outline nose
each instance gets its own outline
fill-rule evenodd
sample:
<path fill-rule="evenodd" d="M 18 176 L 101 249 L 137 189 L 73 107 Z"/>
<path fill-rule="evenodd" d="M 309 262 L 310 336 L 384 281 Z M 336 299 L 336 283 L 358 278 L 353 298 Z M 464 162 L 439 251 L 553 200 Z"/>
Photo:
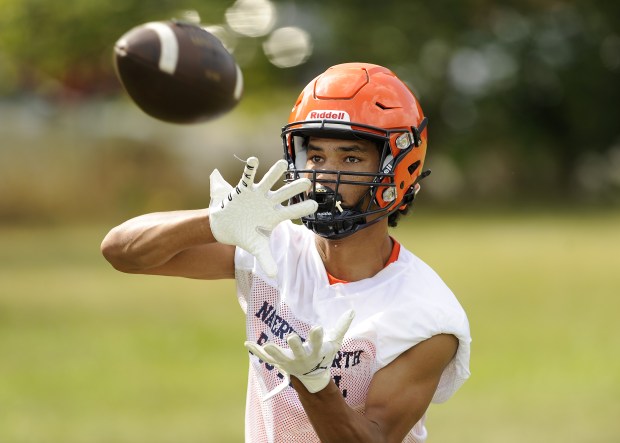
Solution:
<path fill-rule="evenodd" d="M 320 165 L 320 167 L 312 167 L 312 173 L 310 179 L 316 182 L 331 188 L 335 187 L 337 182 L 338 174 L 337 170 L 334 165 L 326 162 L 326 163 Z"/>

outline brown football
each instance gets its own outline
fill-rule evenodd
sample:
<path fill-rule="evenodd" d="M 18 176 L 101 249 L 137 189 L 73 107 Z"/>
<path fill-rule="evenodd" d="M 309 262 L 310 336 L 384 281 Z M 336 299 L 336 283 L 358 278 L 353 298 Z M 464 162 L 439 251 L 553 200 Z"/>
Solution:
<path fill-rule="evenodd" d="M 241 71 L 234 58 L 223 45 L 219 39 L 197 24 L 172 20 L 168 21 L 145 23 L 130 30 L 116 42 L 114 50 L 114 64 L 119 80 L 133 101 L 148 115 L 167 122 L 183 124 L 203 122 L 219 116 L 233 109 L 241 98 L 243 90 L 243 79 Z"/>

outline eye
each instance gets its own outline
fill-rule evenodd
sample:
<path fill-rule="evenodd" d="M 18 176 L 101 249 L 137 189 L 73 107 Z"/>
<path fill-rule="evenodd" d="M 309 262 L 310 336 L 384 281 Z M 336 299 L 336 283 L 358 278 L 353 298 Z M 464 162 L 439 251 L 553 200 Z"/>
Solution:
<path fill-rule="evenodd" d="M 344 160 L 345 163 L 358 163 L 362 160 L 357 157 L 353 156 L 346 156 Z"/>

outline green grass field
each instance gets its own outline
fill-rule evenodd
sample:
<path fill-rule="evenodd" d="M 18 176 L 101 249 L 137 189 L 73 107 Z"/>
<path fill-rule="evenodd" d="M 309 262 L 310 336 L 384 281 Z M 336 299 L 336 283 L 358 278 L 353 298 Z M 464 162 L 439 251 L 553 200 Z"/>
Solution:
<path fill-rule="evenodd" d="M 161 277 L 131 276 L 115 272 L 99 254 L 99 242 L 109 227 L 0 228 L 0 443 L 152 443 L 243 442 L 243 418 L 247 366 L 242 315 L 237 303 L 232 282 L 204 282 Z M 572 215 L 568 212 L 512 215 L 432 215 L 420 210 L 393 233 L 442 275 L 469 313 L 473 337 L 472 377 L 450 402 L 429 408 L 429 443 L 508 443 L 512 442 L 611 443 L 620 441 L 620 330 L 617 319 L 620 308 L 620 212 Z"/>

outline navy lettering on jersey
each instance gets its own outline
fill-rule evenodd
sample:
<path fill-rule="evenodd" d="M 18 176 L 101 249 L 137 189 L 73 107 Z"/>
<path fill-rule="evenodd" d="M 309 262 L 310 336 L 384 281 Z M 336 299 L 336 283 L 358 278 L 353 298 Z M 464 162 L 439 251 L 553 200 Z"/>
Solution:
<path fill-rule="evenodd" d="M 362 350 L 357 350 L 353 351 L 338 351 L 334 358 L 331 368 L 347 368 L 355 366 L 361 363 L 361 356 L 364 351 Z"/>
<path fill-rule="evenodd" d="M 337 387 L 340 389 L 340 382 L 343 376 L 337 375 L 332 377 Z M 342 389 L 342 393 L 344 399 L 345 398 L 347 397 L 347 389 Z"/>
<path fill-rule="evenodd" d="M 271 305 L 266 301 L 265 301 L 262 306 L 259 310 L 255 315 L 256 317 L 261 319 L 264 322 L 269 313 L 274 310 L 274 307 Z"/>
<path fill-rule="evenodd" d="M 283 340 L 291 333 L 296 332 L 292 326 L 282 317 L 277 313 L 277 309 L 267 301 L 264 301 L 262 305 L 254 315 L 269 327 L 270 332 L 275 336 Z M 346 369 L 353 367 L 361 363 L 361 356 L 364 351 L 360 349 L 353 351 L 338 351 L 332 361 L 331 368 Z M 256 343 L 262 346 L 269 341 L 269 336 L 263 331 Z M 260 363 L 269 371 L 273 371 L 276 367 L 259 359 Z M 340 387 L 341 375 L 335 375 L 333 378 L 337 386 Z M 347 389 L 342 389 L 343 398 L 347 396 Z M 284 376 L 278 371 L 276 371 L 279 378 L 283 380 Z M 306 338 L 300 337 L 303 343 Z"/>
<path fill-rule="evenodd" d="M 267 342 L 269 337 L 263 332 L 262 332 L 258 340 L 257 339 L 257 344 L 262 345 Z"/>
<path fill-rule="evenodd" d="M 271 332 L 276 336 L 283 340 L 289 333 L 295 332 L 293 328 L 285 319 L 278 315 L 274 306 L 265 301 L 259 310 L 256 312 L 255 317 L 258 318 L 269 327 Z"/>

